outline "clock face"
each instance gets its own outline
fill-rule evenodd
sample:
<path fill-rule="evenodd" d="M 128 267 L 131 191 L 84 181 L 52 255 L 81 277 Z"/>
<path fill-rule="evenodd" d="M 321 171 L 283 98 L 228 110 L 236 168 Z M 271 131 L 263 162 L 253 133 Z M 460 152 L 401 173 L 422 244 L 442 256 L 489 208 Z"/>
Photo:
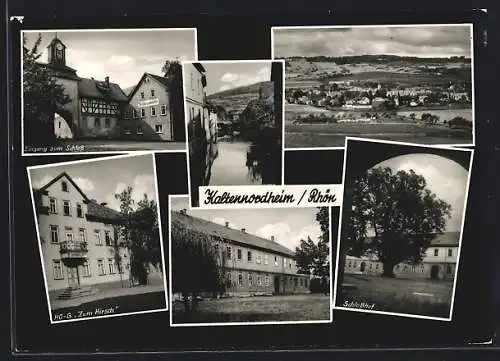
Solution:
<path fill-rule="evenodd" d="M 56 49 L 59 50 L 63 50 L 63 44 L 59 43 L 56 44 Z"/>

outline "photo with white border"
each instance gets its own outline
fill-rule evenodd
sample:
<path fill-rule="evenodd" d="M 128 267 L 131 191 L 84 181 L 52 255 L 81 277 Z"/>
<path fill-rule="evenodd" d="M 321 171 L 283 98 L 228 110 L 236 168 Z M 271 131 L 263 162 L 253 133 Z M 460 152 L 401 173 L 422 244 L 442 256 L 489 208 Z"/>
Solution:
<path fill-rule="evenodd" d="M 271 27 L 271 46 L 272 58 L 285 60 L 285 110 L 284 119 L 285 139 L 284 150 L 331 149 L 343 149 L 345 136 L 382 139 L 432 145 L 463 146 L 475 145 L 474 48 L 472 23 L 458 24 L 299 26 Z"/>
<path fill-rule="evenodd" d="M 334 309 L 368 313 L 445 321 L 452 321 L 454 302 L 474 150 L 439 146 L 425 146 L 417 144 L 347 137 L 343 172 L 344 195 L 339 224 L 335 278 Z"/>
<path fill-rule="evenodd" d="M 199 208 L 199 187 L 266 185 L 282 185 L 284 181 L 283 122 L 284 62 L 269 60 L 215 60 L 195 62 L 182 61 L 184 85 L 185 123 L 188 145 L 188 185 L 191 198 L 191 208 Z"/>
<path fill-rule="evenodd" d="M 169 233 L 170 323 L 171 327 L 300 324 L 329 323 L 333 321 L 332 286 L 331 207 L 275 209 L 264 209 L 258 212 L 254 209 L 222 210 L 189 209 L 189 195 L 169 195 Z"/>
<path fill-rule="evenodd" d="M 57 323 L 130 315 L 168 310 L 167 284 L 156 172 L 155 156 L 151 153 L 131 154 L 27 167 L 41 263 L 44 279 L 50 322 Z"/>
<path fill-rule="evenodd" d="M 23 156 L 39 155 L 102 154 L 130 153 L 145 151 L 168 152 L 186 152 L 181 61 L 198 59 L 197 28 L 149 28 L 137 29 L 127 28 L 122 29 L 77 29 L 21 30 L 21 147 Z"/>

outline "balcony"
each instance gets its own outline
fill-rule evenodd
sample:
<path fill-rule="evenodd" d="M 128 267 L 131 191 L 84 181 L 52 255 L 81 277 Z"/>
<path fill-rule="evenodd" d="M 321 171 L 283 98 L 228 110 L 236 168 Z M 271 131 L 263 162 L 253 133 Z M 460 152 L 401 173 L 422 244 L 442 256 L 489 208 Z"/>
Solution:
<path fill-rule="evenodd" d="M 69 261 L 71 260 L 84 262 L 82 261 L 86 260 L 88 250 L 86 242 L 64 241 L 60 243 L 60 248 L 61 260 L 65 261 L 65 260 Z"/>

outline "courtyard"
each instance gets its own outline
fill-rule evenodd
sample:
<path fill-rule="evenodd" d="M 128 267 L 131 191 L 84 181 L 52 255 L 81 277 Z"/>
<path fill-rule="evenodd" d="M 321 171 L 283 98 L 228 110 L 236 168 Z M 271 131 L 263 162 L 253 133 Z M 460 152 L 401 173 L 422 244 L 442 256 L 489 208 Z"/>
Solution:
<path fill-rule="evenodd" d="M 450 311 L 453 286 L 453 282 L 443 280 L 439 281 L 423 279 L 387 278 L 376 276 L 345 274 L 342 284 L 343 288 L 339 283 L 338 297 L 336 301 L 336 307 L 359 308 L 347 305 L 352 302 L 356 303 L 366 303 L 374 306 L 371 310 L 397 313 L 444 318 L 448 318 Z"/>
<path fill-rule="evenodd" d="M 190 314 L 186 314 L 184 310 L 184 304 L 180 301 L 173 302 L 172 308 L 174 324 L 196 323 L 248 322 L 291 321 L 330 321 L 330 295 L 326 296 L 322 294 L 309 294 L 304 295 L 263 296 L 247 297 L 238 297 L 218 299 L 207 299 L 199 301 L 198 308 Z"/>

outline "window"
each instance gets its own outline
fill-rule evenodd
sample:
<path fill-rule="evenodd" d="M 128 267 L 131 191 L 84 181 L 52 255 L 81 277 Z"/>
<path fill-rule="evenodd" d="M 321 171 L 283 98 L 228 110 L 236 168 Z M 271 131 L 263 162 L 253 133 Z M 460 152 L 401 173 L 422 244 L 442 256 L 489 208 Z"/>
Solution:
<path fill-rule="evenodd" d="M 278 258 L 276 255 L 274 258 L 274 264 L 277 268 L 278 264 Z"/>
<path fill-rule="evenodd" d="M 142 92 L 140 93 L 141 99 L 144 99 L 144 92 Z"/>
<path fill-rule="evenodd" d="M 258 276 L 257 277 L 257 283 L 260 287 L 262 284 L 262 280 L 260 275 Z"/>
<path fill-rule="evenodd" d="M 54 280 L 59 280 L 64 279 L 62 267 L 61 262 L 60 260 L 53 260 L 53 274 Z"/>
<path fill-rule="evenodd" d="M 370 270 L 372 270 L 372 268 L 373 264 L 371 262 L 369 265 Z"/>
<path fill-rule="evenodd" d="M 424 273 L 425 269 L 424 265 L 421 265 L 421 273 Z"/>
<path fill-rule="evenodd" d="M 99 128 L 100 126 L 100 118 L 96 117 L 94 120 L 94 126 L 95 128 Z"/>
<path fill-rule="evenodd" d="M 163 125 L 161 124 L 156 124 L 155 127 L 155 132 L 158 133 L 163 133 Z"/>
<path fill-rule="evenodd" d="M 269 286 L 270 282 L 269 280 L 269 276 L 267 275 L 265 275 L 265 285 L 268 286 Z"/>
<path fill-rule="evenodd" d="M 452 249 L 448 249 L 448 257 L 452 257 L 453 255 L 453 250 Z"/>
<path fill-rule="evenodd" d="M 247 253 L 247 261 L 250 262 L 252 261 L 252 253 L 253 252 L 249 251 Z"/>
<path fill-rule="evenodd" d="M 137 133 L 138 135 L 143 134 L 143 131 L 141 126 L 138 126 L 137 129 Z"/>
<path fill-rule="evenodd" d="M 90 266 L 88 262 L 89 261 L 85 261 L 83 264 L 83 277 L 89 277 L 91 276 L 90 267 Z"/>
<path fill-rule="evenodd" d="M 268 256 L 266 253 L 264 256 L 264 264 L 267 265 L 268 263 Z"/>
<path fill-rule="evenodd" d="M 55 198 L 49 198 L 49 212 L 52 213 L 57 214 L 57 202 Z"/>
<path fill-rule="evenodd" d="M 304 279 L 304 285 L 307 289 L 308 285 L 308 279 L 306 279 L 308 278 Z"/>
<path fill-rule="evenodd" d="M 149 83 L 150 81 L 149 77 L 148 79 L 147 77 L 145 80 L 145 83 Z"/>
<path fill-rule="evenodd" d="M 438 256 L 439 254 L 439 249 L 435 248 L 434 251 L 434 256 Z"/>
<path fill-rule="evenodd" d="M 350 260 L 348 263 L 348 267 L 351 268 L 352 267 L 352 263 Z"/>
<path fill-rule="evenodd" d="M 451 265 L 447 265 L 446 268 L 446 272 L 449 276 L 452 272 L 452 268 Z"/>
<path fill-rule="evenodd" d="M 240 260 L 242 259 L 242 251 L 241 249 L 237 249 L 237 259 Z"/>
<path fill-rule="evenodd" d="M 105 128 L 110 128 L 111 126 L 111 122 L 110 118 L 105 118 Z"/>
<path fill-rule="evenodd" d="M 238 285 L 241 285 L 239 286 L 243 285 L 243 275 L 240 273 L 239 272 L 238 279 Z"/>
<path fill-rule="evenodd" d="M 379 267 L 379 264 L 377 262 L 376 264 L 376 268 L 378 271 Z"/>
<path fill-rule="evenodd" d="M 83 218 L 83 209 L 81 204 L 77 203 L 76 207 L 77 215 L 78 218 Z"/>
<path fill-rule="evenodd" d="M 106 246 L 111 246 L 112 244 L 111 238 L 110 231 L 106 230 L 104 231 L 105 233 L 105 242 Z"/>
<path fill-rule="evenodd" d="M 73 231 L 71 227 L 66 227 L 65 237 L 66 241 L 70 243 L 73 242 Z"/>
<path fill-rule="evenodd" d="M 292 268 L 292 260 L 289 260 L 289 268 Z"/>
<path fill-rule="evenodd" d="M 108 258 L 108 266 L 109 274 L 114 274 L 115 272 L 115 266 L 113 258 Z"/>
<path fill-rule="evenodd" d="M 80 242 L 81 242 L 85 243 L 86 241 L 86 232 L 84 228 L 80 228 L 79 231 L 79 238 Z"/>
<path fill-rule="evenodd" d="M 297 287 L 298 285 L 298 281 L 297 277 L 294 277 L 294 286 Z"/>
<path fill-rule="evenodd" d="M 252 284 L 252 275 L 250 272 L 248 275 L 248 285 L 251 286 Z"/>
<path fill-rule="evenodd" d="M 151 96 L 154 97 L 155 96 L 155 92 L 154 89 L 151 89 Z"/>
<path fill-rule="evenodd" d="M 68 185 L 66 181 L 62 181 L 61 184 L 63 193 L 64 192 L 69 192 L 68 187 Z"/>
<path fill-rule="evenodd" d="M 257 255 L 256 263 L 259 264 L 261 263 L 261 256 L 262 255 L 258 254 Z"/>
<path fill-rule="evenodd" d="M 98 274 L 101 276 L 106 274 L 105 271 L 104 264 L 104 260 L 102 259 L 98 259 L 97 262 Z"/>
<path fill-rule="evenodd" d="M 57 225 L 52 225 L 50 226 L 51 238 L 51 243 L 59 243 L 59 230 Z"/>
<path fill-rule="evenodd" d="M 145 117 L 145 110 L 143 107 L 141 110 L 141 117 Z"/>
<path fill-rule="evenodd" d="M 136 109 L 133 109 L 133 118 L 138 118 L 138 113 Z"/>
<path fill-rule="evenodd" d="M 61 123 L 59 120 L 58 125 L 59 130 L 61 127 Z"/>
<path fill-rule="evenodd" d="M 94 234 L 96 242 L 96 246 L 97 245 L 101 246 L 102 244 L 101 235 L 100 230 L 94 230 Z"/>
<path fill-rule="evenodd" d="M 63 214 L 66 216 L 71 216 L 71 206 L 70 201 L 65 200 L 64 202 L 63 200 Z"/>
<path fill-rule="evenodd" d="M 156 116 L 156 107 L 152 106 L 154 107 L 151 107 L 151 116 Z"/>
<path fill-rule="evenodd" d="M 166 115 L 167 113 L 167 106 L 165 105 L 161 105 L 161 115 Z"/>
<path fill-rule="evenodd" d="M 229 245 L 227 248 L 226 246 L 226 251 L 227 259 L 231 259 L 232 258 L 231 255 L 231 248 Z"/>

